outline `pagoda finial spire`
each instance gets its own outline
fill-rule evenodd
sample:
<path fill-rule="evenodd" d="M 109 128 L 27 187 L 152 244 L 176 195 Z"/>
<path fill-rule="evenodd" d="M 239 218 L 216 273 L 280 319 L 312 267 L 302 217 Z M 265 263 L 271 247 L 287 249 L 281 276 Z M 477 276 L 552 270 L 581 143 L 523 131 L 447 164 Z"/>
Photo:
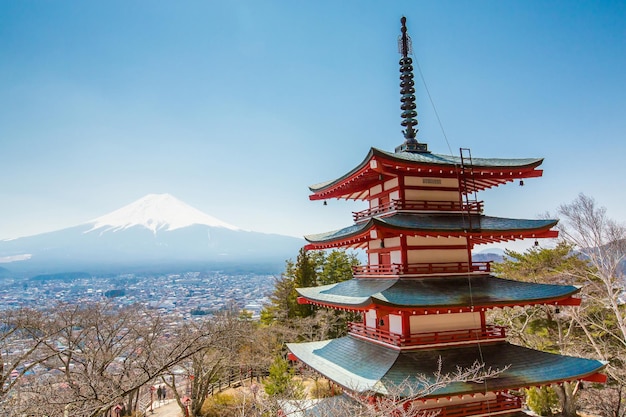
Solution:
<path fill-rule="evenodd" d="M 426 144 L 421 144 L 417 141 L 416 137 L 418 129 L 414 128 L 418 125 L 414 92 L 415 94 L 412 60 L 409 56 L 412 52 L 411 39 L 407 33 L 406 21 L 406 17 L 401 17 L 401 34 L 398 40 L 399 53 L 403 56 L 400 60 L 400 76 L 402 121 L 401 125 L 406 128 L 403 132 L 406 141 L 395 149 L 396 152 L 428 152 Z"/>

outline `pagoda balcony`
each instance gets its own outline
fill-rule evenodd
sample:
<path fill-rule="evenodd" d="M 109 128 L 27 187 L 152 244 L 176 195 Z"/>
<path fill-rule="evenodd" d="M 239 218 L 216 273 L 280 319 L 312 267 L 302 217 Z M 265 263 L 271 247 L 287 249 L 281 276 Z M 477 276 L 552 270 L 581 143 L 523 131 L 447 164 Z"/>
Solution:
<path fill-rule="evenodd" d="M 381 205 L 357 212 L 353 212 L 353 218 L 355 222 L 365 220 L 373 216 L 399 211 L 425 211 L 448 212 L 461 212 L 475 214 L 479 214 L 483 212 L 483 201 L 460 202 L 456 201 L 413 201 L 394 200 Z"/>
<path fill-rule="evenodd" d="M 520 397 L 507 394 L 499 393 L 496 399 L 466 403 L 444 407 L 438 409 L 433 407 L 432 411 L 439 411 L 437 417 L 461 417 L 481 415 L 508 414 L 507 413 L 522 409 L 522 401 Z M 427 413 L 431 409 L 422 410 Z"/>
<path fill-rule="evenodd" d="M 502 340 L 506 338 L 506 331 L 505 327 L 492 325 L 487 325 L 484 330 L 479 328 L 475 329 L 455 330 L 431 332 L 415 333 L 405 336 L 387 331 L 382 329 L 370 328 L 359 322 L 350 322 L 348 325 L 348 333 L 354 336 L 368 339 L 401 348 L 414 348 L 446 344 L 464 344 L 469 342 Z"/>
<path fill-rule="evenodd" d="M 490 266 L 492 261 L 484 262 L 457 262 L 435 263 L 420 263 L 403 265 L 403 264 L 358 265 L 353 267 L 353 275 L 356 277 L 377 276 L 392 275 L 390 276 L 405 275 L 449 274 L 457 273 L 480 272 L 487 273 L 491 271 Z"/>

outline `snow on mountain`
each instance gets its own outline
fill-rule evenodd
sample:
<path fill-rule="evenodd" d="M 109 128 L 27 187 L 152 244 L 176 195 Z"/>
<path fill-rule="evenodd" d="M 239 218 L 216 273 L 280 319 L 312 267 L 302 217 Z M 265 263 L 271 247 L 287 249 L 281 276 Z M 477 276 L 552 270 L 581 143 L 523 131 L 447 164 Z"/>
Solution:
<path fill-rule="evenodd" d="M 159 231 L 170 231 L 187 227 L 193 225 L 202 225 L 225 228 L 230 230 L 237 231 L 242 229 L 224 222 L 188 205 L 169 194 L 150 194 L 134 202 L 110 213 L 86 223 L 92 227 L 84 233 L 100 230 L 102 232 L 124 230 L 136 226 L 142 226 L 150 230 L 155 234 Z"/>
<path fill-rule="evenodd" d="M 481 250 L 473 252 L 475 254 L 494 254 L 502 256 L 504 256 L 505 252 L 505 250 L 501 248 L 497 247 L 492 247 Z"/>
<path fill-rule="evenodd" d="M 167 194 L 151 194 L 126 206 L 88 222 L 75 226 L 55 231 L 7 241 L 0 241 L 0 264 L 10 266 L 11 271 L 25 274 L 56 271 L 95 271 L 99 273 L 116 273 L 142 270 L 146 271 L 197 270 L 232 267 L 238 269 L 263 266 L 265 271 L 278 272 L 284 265 L 285 260 L 295 257 L 305 243 L 303 239 L 280 235 L 248 231 L 226 223 L 196 209 Z"/>

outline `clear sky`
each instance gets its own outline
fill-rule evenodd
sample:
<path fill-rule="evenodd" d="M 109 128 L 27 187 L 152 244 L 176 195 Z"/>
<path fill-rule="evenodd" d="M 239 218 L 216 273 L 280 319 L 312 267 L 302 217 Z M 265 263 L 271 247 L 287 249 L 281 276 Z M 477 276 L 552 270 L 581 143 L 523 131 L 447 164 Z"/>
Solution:
<path fill-rule="evenodd" d="M 81 1 L 0 0 L 0 239 L 25 236 L 84 223 L 151 193 L 168 193 L 221 220 L 246 229 L 297 236 L 328 231 L 352 224 L 351 211 L 363 209 L 364 203 L 330 201 L 328 206 L 308 200 L 309 186 L 344 174 L 363 160 L 371 146 L 391 151 L 403 141 L 400 123 L 397 39 L 402 15 L 406 15 L 415 58 L 419 63 L 426 85 L 417 77 L 419 137 L 434 153 L 459 154 L 459 148 L 470 148 L 474 157 L 545 157 L 543 178 L 527 180 L 524 188 L 512 183 L 478 195 L 486 201 L 486 214 L 533 219 L 584 192 L 608 209 L 609 216 L 626 222 L 626 1 L 448 1 L 444 0 L 402 1 L 258 1 Z"/>

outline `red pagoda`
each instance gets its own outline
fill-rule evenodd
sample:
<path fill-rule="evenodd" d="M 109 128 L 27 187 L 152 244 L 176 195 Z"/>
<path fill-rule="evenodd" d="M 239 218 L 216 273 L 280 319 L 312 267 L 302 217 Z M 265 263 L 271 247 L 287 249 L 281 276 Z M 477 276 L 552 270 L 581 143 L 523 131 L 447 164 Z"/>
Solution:
<path fill-rule="evenodd" d="M 542 176 L 542 159 L 473 158 L 469 150 L 461 148 L 459 156 L 435 154 L 416 139 L 417 116 L 410 41 L 403 16 L 399 45 L 402 56 L 400 63 L 401 104 L 405 141 L 392 152 L 371 148 L 362 162 L 340 178 L 312 186 L 310 200 L 347 199 L 367 201 L 369 208 L 353 214 L 354 224 L 342 229 L 306 237 L 308 250 L 336 248 L 364 249 L 367 255 L 367 263 L 354 269 L 352 280 L 329 285 L 298 289 L 300 303 L 360 313 L 361 321 L 349 323 L 347 337 L 317 342 L 288 344 L 291 359 L 296 360 L 342 387 L 347 395 L 367 401 L 390 395 L 391 389 L 407 383 L 419 386 L 439 369 L 447 373 L 479 363 L 502 372 L 481 382 L 456 382 L 443 386 L 411 402 L 424 410 L 439 410 L 440 416 L 477 416 L 513 414 L 522 410 L 522 388 L 580 380 L 603 382 L 606 378 L 600 372 L 606 365 L 599 361 L 547 353 L 511 344 L 506 341 L 506 329 L 486 322 L 488 309 L 535 305 L 566 306 L 580 304 L 577 287 L 531 283 L 499 278 L 490 273 L 490 262 L 472 262 L 472 250 L 475 245 L 508 241 L 557 237 L 556 220 L 536 220 L 493 217 L 483 214 L 483 202 L 476 199 L 476 192 L 507 183 Z"/>

